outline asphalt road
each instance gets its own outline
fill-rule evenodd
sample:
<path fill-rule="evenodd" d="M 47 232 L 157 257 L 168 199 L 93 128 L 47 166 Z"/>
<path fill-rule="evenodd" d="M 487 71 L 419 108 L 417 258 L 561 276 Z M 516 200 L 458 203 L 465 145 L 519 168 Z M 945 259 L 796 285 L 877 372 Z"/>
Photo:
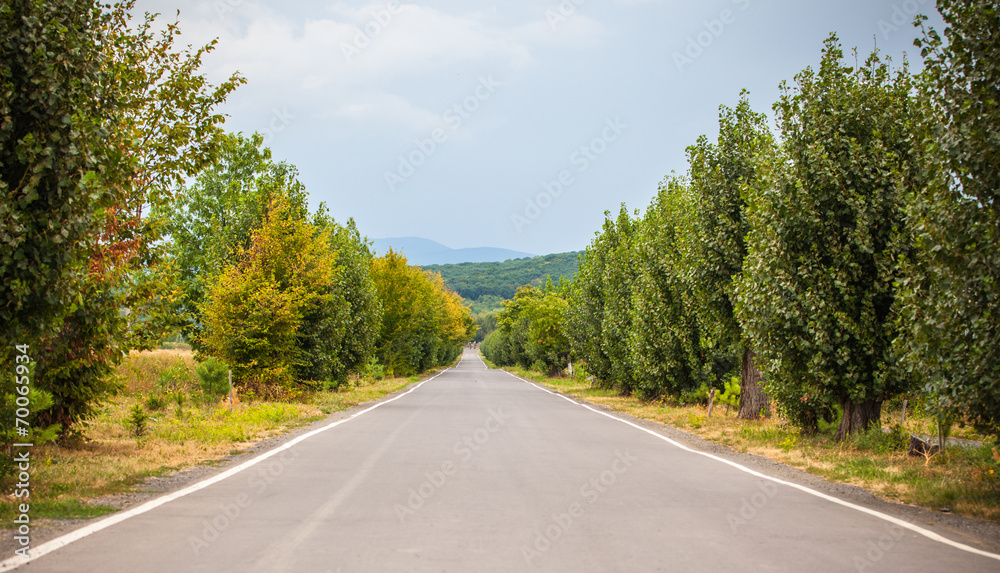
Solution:
<path fill-rule="evenodd" d="M 526 571 L 1000 571 L 1000 561 L 934 540 L 914 530 L 804 490 L 800 486 L 755 475 L 727 460 L 688 450 L 651 432 L 582 406 L 505 373 L 487 370 L 476 355 L 468 351 L 461 363 L 398 398 L 277 450 L 257 464 L 228 471 L 198 490 L 162 498 L 158 507 L 130 516 L 119 513 L 117 522 L 29 562 L 17 571 L 74 572 L 155 572 Z"/>

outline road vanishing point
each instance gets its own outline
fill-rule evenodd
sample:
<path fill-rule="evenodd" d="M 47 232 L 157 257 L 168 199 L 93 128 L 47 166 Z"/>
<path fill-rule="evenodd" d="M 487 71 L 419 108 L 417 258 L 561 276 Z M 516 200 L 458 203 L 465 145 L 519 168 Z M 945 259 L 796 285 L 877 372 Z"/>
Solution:
<path fill-rule="evenodd" d="M 1000 556 L 965 538 L 946 536 L 939 530 L 747 465 L 738 454 L 711 453 L 671 437 L 666 429 L 580 403 L 499 370 L 488 370 L 474 351 L 467 349 L 459 365 L 378 403 L 336 416 L 264 453 L 201 481 L 98 521 L 32 549 L 32 559 L 7 559 L 0 570 L 59 572 L 204 572 L 533 571 L 963 571 L 1000 571 Z"/>

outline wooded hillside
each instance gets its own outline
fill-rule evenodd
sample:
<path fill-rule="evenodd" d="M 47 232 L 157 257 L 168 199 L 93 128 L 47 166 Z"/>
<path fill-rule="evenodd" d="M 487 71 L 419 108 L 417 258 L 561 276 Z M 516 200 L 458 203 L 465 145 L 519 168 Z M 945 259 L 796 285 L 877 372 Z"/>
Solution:
<path fill-rule="evenodd" d="M 429 265 L 421 267 L 426 271 L 439 272 L 447 286 L 466 299 L 474 301 L 485 295 L 498 296 L 501 300 L 512 298 L 519 286 L 530 284 L 537 286 L 544 284 L 545 278 L 550 275 L 555 283 L 562 277 L 571 280 L 579 269 L 579 256 L 583 252 L 569 252 L 523 259 L 509 260 L 503 262 L 467 263 L 444 265 Z"/>

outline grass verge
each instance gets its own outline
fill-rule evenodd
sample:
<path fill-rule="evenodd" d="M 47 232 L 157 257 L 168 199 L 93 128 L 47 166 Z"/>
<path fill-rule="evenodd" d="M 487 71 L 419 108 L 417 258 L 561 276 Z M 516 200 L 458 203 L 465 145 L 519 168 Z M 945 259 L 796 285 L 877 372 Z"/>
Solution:
<path fill-rule="evenodd" d="M 164 475 L 189 467 L 216 463 L 228 455 L 243 453 L 257 442 L 324 418 L 332 413 L 381 398 L 420 380 L 419 376 L 350 383 L 336 391 L 313 393 L 294 403 L 237 403 L 231 410 L 225 405 L 198 403 L 193 382 L 194 362 L 189 350 L 158 350 L 130 356 L 117 370 L 124 391 L 87 424 L 82 435 L 87 437 L 70 444 L 52 444 L 34 448 L 32 452 L 30 507 L 32 520 L 92 518 L 114 512 L 116 508 L 94 504 L 95 497 L 132 492 L 147 478 Z M 175 402 L 167 402 L 154 411 L 148 411 L 149 396 L 158 394 L 157 381 L 162 373 L 171 369 L 191 376 L 180 385 L 190 395 L 179 408 Z M 17 504 L 24 501 L 11 495 L 0 496 L 0 521 L 4 528 L 11 528 Z M 136 404 L 149 414 L 145 435 L 137 438 L 128 419 Z"/>
<path fill-rule="evenodd" d="M 925 417 L 910 417 L 903 426 L 887 433 L 876 428 L 866 434 L 843 441 L 836 441 L 831 434 L 805 435 L 792 425 L 777 418 L 767 418 L 756 421 L 742 420 L 724 406 L 714 408 L 710 418 L 704 406 L 679 406 L 661 402 L 647 402 L 606 389 L 592 388 L 588 381 L 572 378 L 552 378 L 518 368 L 507 368 L 512 372 L 559 392 L 639 418 L 664 423 L 741 452 L 757 455 L 797 468 L 833 481 L 862 487 L 885 499 L 993 522 L 1000 523 L 1000 457 L 996 442 L 964 431 L 964 437 L 985 441 L 979 448 L 951 447 L 938 455 L 914 457 L 906 454 L 909 434 L 932 434 L 933 421 Z M 898 412 L 885 412 L 883 422 L 899 418 Z"/>

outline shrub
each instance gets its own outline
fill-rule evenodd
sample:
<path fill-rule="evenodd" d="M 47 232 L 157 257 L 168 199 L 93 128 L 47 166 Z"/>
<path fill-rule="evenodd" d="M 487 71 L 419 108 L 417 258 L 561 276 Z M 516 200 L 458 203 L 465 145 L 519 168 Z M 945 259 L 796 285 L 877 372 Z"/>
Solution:
<path fill-rule="evenodd" d="M 897 451 L 904 451 L 908 448 L 909 442 L 909 435 L 903 431 L 902 427 L 896 424 L 888 432 L 879 427 L 874 427 L 862 434 L 858 435 L 855 441 L 855 447 L 862 450 L 869 450 L 882 454 Z"/>
<path fill-rule="evenodd" d="M 183 418 L 184 412 L 183 408 L 185 403 L 186 397 L 183 390 L 179 389 L 170 394 L 170 396 L 176 407 L 175 411 L 178 418 Z"/>
<path fill-rule="evenodd" d="M 684 390 L 678 397 L 678 402 L 682 405 L 695 405 L 693 404 L 707 405 L 709 388 L 704 382 L 702 385 L 695 389 Z"/>
<path fill-rule="evenodd" d="M 148 433 L 148 424 L 149 416 L 140 405 L 136 404 L 132 408 L 129 415 L 125 420 L 125 427 L 135 438 L 140 439 Z"/>
<path fill-rule="evenodd" d="M 230 388 L 228 375 L 229 371 L 229 366 L 224 362 L 211 357 L 197 365 L 196 373 L 205 402 L 212 402 L 217 401 L 227 394 Z"/>
<path fill-rule="evenodd" d="M 733 376 L 730 381 L 724 382 L 724 392 L 717 394 L 715 401 L 719 404 L 723 404 L 732 409 L 738 409 L 741 390 L 739 377 Z"/>
<path fill-rule="evenodd" d="M 362 374 L 362 378 L 370 380 L 383 380 L 386 376 L 385 368 L 379 363 L 377 357 L 371 356 L 366 364 Z"/>
<path fill-rule="evenodd" d="M 160 373 L 157 382 L 157 388 L 162 392 L 172 393 L 182 389 L 190 385 L 192 378 L 189 369 L 182 360 L 178 359 L 174 364 Z"/>
<path fill-rule="evenodd" d="M 146 409 L 153 411 L 157 411 L 161 410 L 166 407 L 167 403 L 167 399 L 161 394 L 154 394 L 149 395 L 145 403 Z"/>

